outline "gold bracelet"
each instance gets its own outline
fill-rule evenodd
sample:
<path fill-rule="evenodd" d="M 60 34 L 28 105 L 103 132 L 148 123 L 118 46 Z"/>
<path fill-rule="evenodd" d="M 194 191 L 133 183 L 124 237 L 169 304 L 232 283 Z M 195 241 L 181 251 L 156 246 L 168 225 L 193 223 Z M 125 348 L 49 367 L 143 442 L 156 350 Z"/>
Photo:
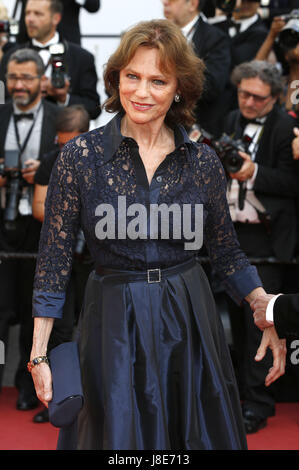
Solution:
<path fill-rule="evenodd" d="M 30 373 L 31 373 L 32 369 L 37 365 L 43 362 L 47 363 L 49 366 L 49 361 L 47 357 L 48 356 L 38 356 L 27 363 L 27 368 Z"/>

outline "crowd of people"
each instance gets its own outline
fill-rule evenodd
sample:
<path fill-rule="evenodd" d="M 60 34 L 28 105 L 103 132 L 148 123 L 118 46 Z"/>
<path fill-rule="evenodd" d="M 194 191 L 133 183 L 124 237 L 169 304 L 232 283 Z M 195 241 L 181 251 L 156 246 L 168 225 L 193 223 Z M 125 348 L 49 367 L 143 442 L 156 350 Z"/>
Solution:
<path fill-rule="evenodd" d="M 66 341 L 70 341 L 80 318 L 81 343 L 80 350 L 85 372 L 86 402 L 77 428 L 60 435 L 60 448 L 246 448 L 244 434 L 253 433 L 267 425 L 267 418 L 275 414 L 275 397 L 272 382 L 282 374 L 285 334 L 277 336 L 273 326 L 273 309 L 278 295 L 299 292 L 298 272 L 299 242 L 299 15 L 292 13 L 299 1 L 269 1 L 267 6 L 252 0 L 225 2 L 194 0 L 161 0 L 165 21 L 143 23 L 122 36 L 121 45 L 108 64 L 104 75 L 107 97 L 104 109 L 117 115 L 105 128 L 89 132 L 90 121 L 99 118 L 102 103 L 97 90 L 98 77 L 93 55 L 81 46 L 78 22 L 68 21 L 83 7 L 92 13 L 100 9 L 100 1 L 27 0 L 22 2 L 21 32 L 16 42 L 0 31 L 0 78 L 6 85 L 6 104 L 0 106 L 0 202 L 0 252 L 12 254 L 0 262 L 0 321 L 0 339 L 7 343 L 10 325 L 20 324 L 20 361 L 14 382 L 19 392 L 17 407 L 20 411 L 37 408 L 40 398 L 46 408 L 35 416 L 36 423 L 48 421 L 49 388 L 41 392 L 40 382 L 50 385 L 42 363 L 28 373 L 27 361 Z M 148 241 L 146 248 L 135 240 L 125 243 L 102 240 L 100 250 L 88 227 L 95 223 L 93 212 L 99 194 L 114 206 L 117 195 L 148 206 L 158 201 L 186 203 L 199 199 L 207 204 L 203 248 L 196 253 L 197 260 L 210 258 L 202 273 L 198 266 L 189 265 L 188 251 L 182 252 L 180 245 Z M 185 288 L 176 278 L 161 295 L 154 279 L 151 289 L 155 299 L 149 301 L 145 287 L 134 288 L 129 281 L 104 288 L 116 267 L 123 276 L 130 271 L 166 271 L 181 262 Z M 216 298 L 220 290 L 230 317 L 233 340 L 234 375 L 213 305 L 206 318 L 193 311 L 204 312 L 211 301 L 206 275 Z M 211 399 L 212 373 L 216 373 L 222 405 L 217 402 L 216 410 L 198 412 L 199 404 L 179 381 L 192 382 L 204 363 L 214 363 L 201 382 L 192 386 L 192 393 L 207 403 Z M 103 365 L 106 361 L 116 369 L 129 370 L 130 354 L 125 347 L 109 345 L 106 334 L 121 344 L 135 343 L 135 329 L 142 339 L 135 348 L 137 374 L 122 381 Z M 158 338 L 157 328 L 161 328 L 161 355 L 175 358 L 171 366 L 161 361 L 162 378 L 173 373 L 173 383 L 160 387 L 152 345 Z M 147 94 L 157 101 L 160 115 L 145 123 L 139 119 Z M 268 308 L 268 323 L 254 322 L 252 307 L 262 310 L 264 293 L 271 294 L 272 313 Z M 149 79 L 147 74 L 155 77 L 152 82 L 131 111 L 133 88 Z M 177 336 L 192 337 L 188 369 L 183 346 L 177 343 Z M 160 312 L 167 329 L 154 323 L 144 302 L 152 303 L 151 309 Z M 103 319 L 99 327 L 93 309 L 100 294 Z M 63 65 L 58 76 L 63 83 L 55 83 L 53 59 L 59 61 L 63 55 Z M 104 397 L 94 399 L 94 389 L 101 380 L 106 384 Z M 256 357 L 260 344 L 264 342 L 273 350 L 274 362 L 270 350 Z M 151 392 L 161 415 L 157 418 L 148 399 Z M 198 279 L 202 297 L 198 300 L 194 279 Z M 292 325 L 291 337 L 299 334 L 299 327 Z M 33 331 L 44 339 L 32 343 Z M 123 316 L 131 327 L 122 331 Z M 183 34 L 172 49 L 178 29 Z M 95 343 L 95 332 L 99 334 L 101 349 Z M 209 346 L 196 349 L 196 340 Z M 137 355 L 151 356 L 151 364 Z M 238 392 L 242 399 L 242 408 L 237 407 Z M 212 427 L 219 425 L 218 433 L 213 437 Z M 113 304 L 115 321 L 108 315 Z M 0 19 L 9 20 L 3 8 Z M 133 319 L 133 309 L 143 315 Z M 0 387 L 4 371 L 0 364 Z M 176 156 L 170 165 L 169 154 Z M 210 346 L 212 336 L 217 345 Z M 195 153 L 200 152 L 199 165 Z M 115 152 L 115 164 L 110 163 Z M 204 421 L 205 431 L 199 430 Z M 197 69 L 197 77 L 190 76 Z"/>

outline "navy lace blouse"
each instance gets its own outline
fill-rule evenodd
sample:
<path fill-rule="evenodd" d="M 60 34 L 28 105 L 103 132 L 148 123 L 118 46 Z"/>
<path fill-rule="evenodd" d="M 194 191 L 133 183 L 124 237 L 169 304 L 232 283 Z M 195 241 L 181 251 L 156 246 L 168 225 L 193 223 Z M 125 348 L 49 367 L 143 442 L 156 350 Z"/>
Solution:
<path fill-rule="evenodd" d="M 45 219 L 42 229 L 35 277 L 33 301 L 33 316 L 61 318 L 67 284 L 71 271 L 73 251 L 79 226 L 83 229 L 87 243 L 95 265 L 126 270 L 144 270 L 157 267 L 163 268 L 183 262 L 198 254 L 198 247 L 186 249 L 186 243 L 190 241 L 190 229 L 186 234 L 182 223 L 180 233 L 177 220 L 169 209 L 168 215 L 169 231 L 163 235 L 161 226 L 165 232 L 165 212 L 156 231 L 149 227 L 150 207 L 179 208 L 186 207 L 193 229 L 202 230 L 204 243 L 213 266 L 223 282 L 228 293 L 239 303 L 251 290 L 262 285 L 255 268 L 251 266 L 239 247 L 230 217 L 226 199 L 226 179 L 221 163 L 213 150 L 205 144 L 196 144 L 190 141 L 184 127 L 178 126 L 174 129 L 175 139 L 175 150 L 167 156 L 157 169 L 150 185 L 135 141 L 120 134 L 121 115 L 117 115 L 105 126 L 81 135 L 66 144 L 55 163 L 50 180 L 46 202 Z M 201 226 L 196 225 L 196 207 L 203 207 L 203 216 Z M 146 219 L 146 224 L 142 224 L 141 211 Z"/>

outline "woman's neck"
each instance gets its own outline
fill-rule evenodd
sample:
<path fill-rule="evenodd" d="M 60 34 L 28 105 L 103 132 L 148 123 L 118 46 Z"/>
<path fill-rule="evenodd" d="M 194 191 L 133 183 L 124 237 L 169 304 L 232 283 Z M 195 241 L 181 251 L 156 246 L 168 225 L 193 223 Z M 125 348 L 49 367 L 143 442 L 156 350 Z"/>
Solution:
<path fill-rule="evenodd" d="M 143 124 L 133 123 L 126 114 L 122 119 L 121 126 L 121 132 L 123 136 L 130 137 L 136 141 L 138 145 L 148 149 L 165 144 L 165 140 L 168 140 L 169 138 L 173 138 L 173 134 L 171 130 L 165 124 L 164 120 Z"/>

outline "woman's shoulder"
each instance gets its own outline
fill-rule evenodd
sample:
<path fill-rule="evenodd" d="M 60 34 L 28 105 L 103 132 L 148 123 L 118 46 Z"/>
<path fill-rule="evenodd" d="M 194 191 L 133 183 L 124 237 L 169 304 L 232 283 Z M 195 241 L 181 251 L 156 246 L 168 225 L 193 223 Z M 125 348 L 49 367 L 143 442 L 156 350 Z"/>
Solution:
<path fill-rule="evenodd" d="M 200 166 L 200 167 L 205 166 L 207 169 L 217 167 L 217 168 L 222 167 L 220 160 L 214 149 L 209 145 L 205 143 L 192 142 L 191 149 L 191 155 L 196 164 Z"/>
<path fill-rule="evenodd" d="M 97 154 L 97 156 L 103 152 L 103 135 L 104 127 L 99 127 L 84 133 L 80 134 L 69 141 L 65 144 L 62 150 L 62 154 L 71 158 L 75 160 L 81 159 L 83 157 L 92 156 Z"/>

